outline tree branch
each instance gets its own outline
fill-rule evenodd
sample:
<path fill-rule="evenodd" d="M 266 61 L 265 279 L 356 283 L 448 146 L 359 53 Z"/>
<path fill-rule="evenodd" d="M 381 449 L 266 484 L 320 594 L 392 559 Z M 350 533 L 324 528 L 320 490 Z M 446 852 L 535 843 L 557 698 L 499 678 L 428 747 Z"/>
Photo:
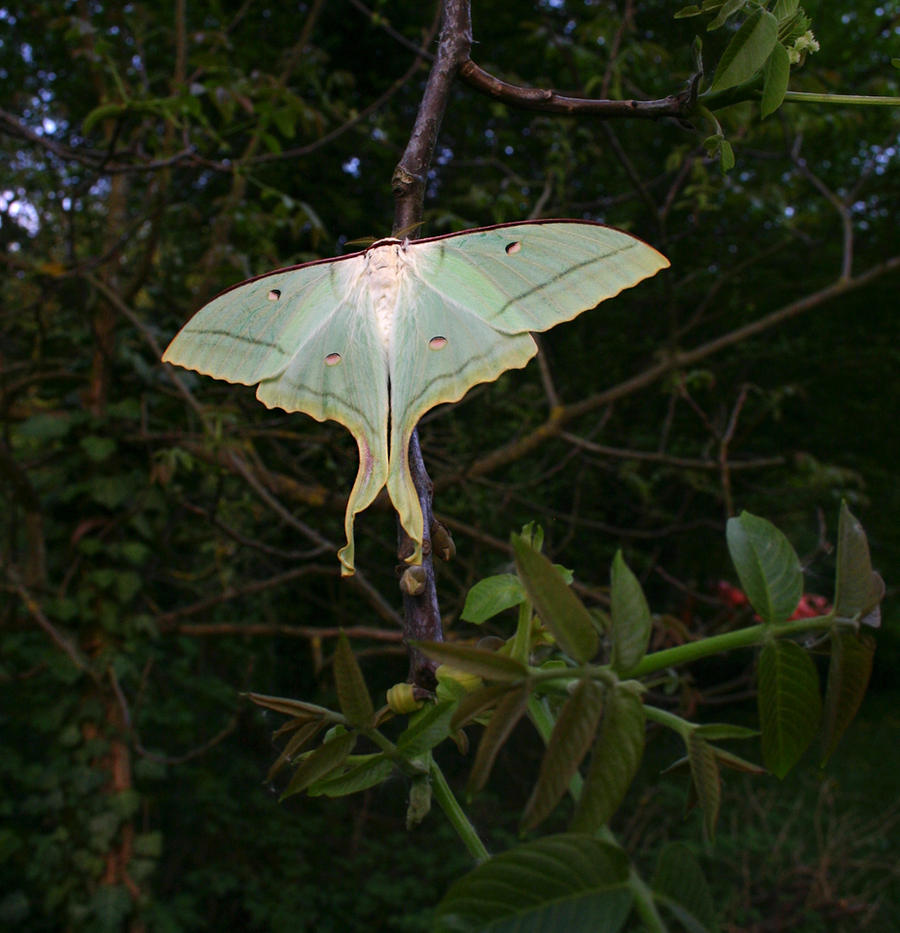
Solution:
<path fill-rule="evenodd" d="M 530 88 L 511 84 L 492 75 L 469 59 L 462 64 L 459 70 L 460 78 L 476 90 L 495 99 L 520 109 L 572 115 L 589 115 L 605 119 L 628 118 L 659 119 L 665 117 L 685 118 L 693 111 L 696 101 L 696 91 L 694 85 L 676 94 L 657 100 L 612 100 L 563 96 L 552 89 Z"/>
<path fill-rule="evenodd" d="M 581 401 L 554 410 L 544 422 L 529 434 L 505 445 L 476 461 L 463 474 L 470 478 L 488 474 L 506 464 L 519 459 L 549 438 L 557 436 L 565 424 L 584 414 L 628 396 L 650 385 L 674 370 L 690 366 L 724 349 L 772 328 L 831 299 L 865 286 L 886 274 L 900 269 L 900 254 L 850 279 L 843 279 L 787 305 L 759 319 L 688 351 L 675 352 L 662 361 L 630 379 Z"/>
<path fill-rule="evenodd" d="M 468 0 L 444 0 L 438 48 L 407 146 L 393 174 L 392 185 L 395 201 L 394 232 L 413 230 L 421 222 L 424 210 L 425 182 L 452 85 L 461 63 L 467 59 L 471 48 L 471 22 Z M 410 439 L 409 454 L 410 468 L 422 511 L 424 528 L 422 545 L 424 577 L 424 590 L 414 595 L 403 591 L 405 640 L 444 640 L 436 588 L 431 545 L 432 507 L 433 487 L 423 461 L 416 429 Z M 410 654 L 410 681 L 419 686 L 432 689 L 437 664 L 414 649 Z M 410 553 L 408 538 L 398 522 L 398 556 Z"/>

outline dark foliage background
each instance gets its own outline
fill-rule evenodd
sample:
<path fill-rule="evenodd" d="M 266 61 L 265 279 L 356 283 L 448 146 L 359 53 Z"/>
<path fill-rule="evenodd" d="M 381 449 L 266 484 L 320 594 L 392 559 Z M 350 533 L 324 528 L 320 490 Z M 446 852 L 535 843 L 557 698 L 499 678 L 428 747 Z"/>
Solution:
<path fill-rule="evenodd" d="M 356 468 L 356 447 L 342 427 L 259 407 L 251 391 L 162 367 L 159 352 L 189 315 L 224 286 L 274 267 L 337 254 L 347 240 L 390 232 L 392 170 L 405 144 L 428 70 L 424 56 L 437 29 L 434 4 L 292 3 L 37 2 L 0 8 L 0 111 L 4 167 L 0 190 L 0 478 L 0 787 L 0 926 L 32 930 L 419 930 L 448 882 L 468 866 L 438 814 L 406 837 L 402 781 L 350 800 L 276 803 L 277 789 L 263 785 L 275 722 L 238 698 L 241 690 L 328 700 L 333 692 L 328 665 L 337 626 L 349 628 L 370 683 L 388 687 L 407 673 L 398 638 L 393 517 L 375 506 L 357 524 L 359 574 L 352 584 L 338 579 L 343 503 Z M 808 562 L 809 590 L 828 596 L 830 541 L 842 496 L 862 519 L 889 590 L 872 694 L 824 786 L 812 770 L 781 793 L 772 780 L 731 784 L 733 821 L 708 857 L 731 929 L 892 929 L 897 914 L 895 825 L 896 769 L 896 579 L 900 399 L 898 273 L 854 279 L 899 254 L 900 166 L 896 109 L 790 104 L 762 123 L 750 102 L 718 113 L 738 159 L 726 176 L 701 145 L 709 130 L 670 122 L 605 122 L 512 110 L 457 85 L 428 182 L 426 234 L 535 216 L 593 217 L 641 235 L 671 258 L 672 270 L 542 338 L 542 360 L 427 416 L 420 429 L 439 514 L 456 535 L 458 559 L 440 570 L 441 609 L 451 633 L 470 585 L 509 566 L 508 533 L 533 519 L 545 526 L 548 553 L 574 569 L 582 594 L 602 605 L 610 557 L 621 546 L 652 597 L 658 646 L 742 622 L 716 599 L 716 581 L 731 578 L 722 538 L 727 515 L 746 508 L 779 524 Z M 598 97 L 658 97 L 681 90 L 693 71 L 690 41 L 703 22 L 673 19 L 674 2 L 475 2 L 475 60 L 505 80 Z M 808 3 L 821 50 L 792 76 L 792 89 L 897 96 L 900 6 L 889 0 L 877 7 Z M 657 784 L 662 747 L 624 819 L 625 838 L 638 852 L 678 833 L 700 843 L 695 821 L 682 822 L 680 784 Z M 702 716 L 724 702 L 748 711 L 749 656 L 698 667 L 671 698 Z M 809 308 L 781 324 L 602 400 L 598 395 L 683 352 L 802 300 Z M 474 820 L 497 849 L 505 843 L 528 784 L 501 763 L 492 795 L 474 802 Z M 729 37 L 723 31 L 703 36 L 710 62 Z M 446 769 L 461 774 L 467 763 L 447 753 Z"/>

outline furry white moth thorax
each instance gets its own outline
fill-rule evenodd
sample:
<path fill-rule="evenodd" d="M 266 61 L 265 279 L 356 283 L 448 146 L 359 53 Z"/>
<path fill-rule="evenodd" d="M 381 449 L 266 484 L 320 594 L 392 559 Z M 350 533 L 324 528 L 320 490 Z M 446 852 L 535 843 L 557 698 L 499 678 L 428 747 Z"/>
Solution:
<path fill-rule="evenodd" d="M 368 294 L 378 333 L 385 351 L 389 351 L 392 342 L 397 319 L 397 309 L 405 283 L 414 265 L 414 251 L 408 248 L 409 241 L 392 238 L 386 238 L 376 242 L 365 252 L 364 287 Z"/>

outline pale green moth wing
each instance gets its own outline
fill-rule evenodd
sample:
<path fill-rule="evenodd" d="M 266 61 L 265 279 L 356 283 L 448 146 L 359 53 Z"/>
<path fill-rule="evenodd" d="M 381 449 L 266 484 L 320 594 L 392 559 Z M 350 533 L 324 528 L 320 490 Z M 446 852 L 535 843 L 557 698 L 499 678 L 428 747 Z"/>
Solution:
<path fill-rule="evenodd" d="M 347 543 L 339 553 L 345 575 L 353 572 L 353 525 L 355 514 L 370 504 L 385 483 L 404 528 L 418 546 L 408 560 L 420 563 L 424 522 L 407 463 L 410 436 L 420 417 L 437 403 L 458 401 L 474 384 L 495 380 L 504 370 L 524 366 L 537 350 L 529 331 L 542 331 L 568 320 L 669 265 L 660 253 L 628 234 L 595 223 L 575 221 L 534 221 L 479 229 L 416 241 L 380 240 L 363 253 L 279 270 L 229 289 L 200 310 L 173 340 L 162 359 L 224 380 L 258 386 L 257 397 L 267 405 L 344 423 L 357 440 L 361 462 L 344 518 Z M 388 414 L 392 421 L 388 448 Z"/>
<path fill-rule="evenodd" d="M 541 332 L 570 319 L 670 265 L 667 259 L 653 248 L 626 233 L 599 224 L 574 221 L 537 221 L 486 228 L 409 243 L 411 291 L 397 303 L 397 324 L 390 352 L 391 435 L 388 489 L 403 526 L 413 540 L 422 541 L 422 515 L 408 466 L 408 447 L 411 434 L 422 415 L 439 403 L 457 401 L 475 384 L 494 380 L 505 370 L 524 366 L 537 351 L 529 332 Z"/>
<path fill-rule="evenodd" d="M 338 552 L 344 574 L 353 573 L 354 561 L 353 521 L 356 514 L 372 502 L 385 483 L 388 464 L 387 436 L 389 404 L 385 351 L 370 307 L 371 293 L 364 280 L 364 253 L 338 259 L 321 261 L 263 275 L 224 292 L 200 310 L 175 337 L 162 359 L 230 382 L 251 385 L 258 383 L 257 398 L 268 406 L 304 412 L 319 420 L 332 419 L 345 425 L 357 441 L 361 463 L 347 506 L 345 521 L 347 544 Z"/>

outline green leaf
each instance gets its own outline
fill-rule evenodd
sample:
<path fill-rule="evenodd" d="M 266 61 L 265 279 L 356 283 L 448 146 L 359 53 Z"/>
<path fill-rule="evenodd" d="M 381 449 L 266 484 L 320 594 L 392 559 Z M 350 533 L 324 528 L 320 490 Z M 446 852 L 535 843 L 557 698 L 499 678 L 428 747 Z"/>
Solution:
<path fill-rule="evenodd" d="M 324 743 L 301 762 L 284 792 L 279 796 L 281 800 L 300 792 L 338 768 L 349 755 L 356 743 L 357 737 L 355 732 L 344 732 L 334 737 Z"/>
<path fill-rule="evenodd" d="M 300 719 L 309 719 L 320 718 L 332 720 L 340 718 L 339 714 L 326 708 L 303 701 L 254 693 L 242 694 L 258 705 Z"/>
<path fill-rule="evenodd" d="M 765 645 L 760 655 L 758 674 L 758 701 L 762 738 L 762 751 L 765 764 L 778 778 L 783 778 L 796 763 L 815 735 L 821 719 L 821 699 L 819 693 L 818 676 L 813 662 L 802 648 L 790 641 L 775 641 Z"/>
<path fill-rule="evenodd" d="M 311 784 L 308 789 L 309 796 L 320 796 L 337 797 L 359 792 L 383 782 L 394 772 L 396 765 L 381 753 L 369 754 L 371 755 L 358 756 L 358 760 L 354 761 L 350 758 L 344 763 L 348 766 L 339 774 L 332 773 L 328 776 Z"/>
<path fill-rule="evenodd" d="M 636 772 L 641 759 L 645 742 L 645 711 L 639 695 L 628 685 L 620 685 L 607 692 L 605 708 L 598 736 L 594 745 L 590 767 L 572 823 L 572 830 L 591 832 L 606 824 L 619 807 Z"/>
<path fill-rule="evenodd" d="M 563 651 L 575 660 L 583 663 L 591 659 L 597 653 L 599 640 L 589 612 L 560 577 L 559 573 L 547 558 L 535 550 L 521 537 L 513 535 L 512 540 L 518 573 L 536 611 Z"/>
<path fill-rule="evenodd" d="M 716 68 L 715 75 L 710 91 L 724 90 L 749 80 L 765 63 L 777 41 L 778 22 L 773 15 L 760 7 L 747 18 L 726 48 Z"/>
<path fill-rule="evenodd" d="M 884 583 L 879 574 L 872 570 L 867 539 L 862 526 L 843 502 L 840 513 L 838 531 L 834 612 L 837 618 L 866 624 L 876 628 L 880 626 L 880 604 L 885 592 Z"/>
<path fill-rule="evenodd" d="M 803 575 L 797 555 L 787 538 L 767 520 L 743 512 L 739 517 L 729 519 L 727 525 L 727 541 L 730 554 L 744 591 L 753 607 L 766 623 L 776 624 L 786 621 L 794 612 L 802 595 Z"/>
<path fill-rule="evenodd" d="M 894 68 L 900 69 L 900 58 L 892 58 L 891 63 Z"/>
<path fill-rule="evenodd" d="M 337 642 L 334 658 L 334 673 L 340 708 L 349 723 L 365 728 L 373 723 L 374 713 L 373 704 L 361 671 L 345 634 L 341 632 Z"/>
<path fill-rule="evenodd" d="M 443 642 L 414 642 L 409 642 L 428 657 L 463 671 L 492 680 L 509 682 L 524 679 L 528 673 L 527 666 L 508 656 L 485 649 Z"/>
<path fill-rule="evenodd" d="M 482 714 L 499 702 L 501 698 L 511 691 L 517 689 L 512 684 L 504 684 L 485 686 L 470 693 L 461 699 L 451 721 L 451 728 L 454 732 Z"/>
<path fill-rule="evenodd" d="M 132 899 L 127 889 L 122 885 L 114 885 L 106 884 L 99 887 L 91 897 L 90 906 L 92 921 L 89 926 L 98 933 L 117 933 L 127 925 L 126 921 L 133 908 Z"/>
<path fill-rule="evenodd" d="M 704 830 L 707 838 L 712 841 L 715 835 L 715 829 L 721 801 L 721 784 L 715 750 L 708 742 L 693 731 L 686 741 L 691 774 L 698 801 L 703 815 Z"/>
<path fill-rule="evenodd" d="M 675 842 L 668 844 L 660 851 L 652 884 L 654 896 L 672 910 L 680 922 L 692 930 L 716 933 L 718 928 L 712 896 L 700 865 L 692 851 L 682 843 Z M 687 924 L 682 912 L 686 912 L 694 924 Z M 680 907 L 681 911 L 673 910 L 673 905 Z"/>
<path fill-rule="evenodd" d="M 787 49 L 781 43 L 777 43 L 766 61 L 763 72 L 763 86 L 760 107 L 760 118 L 763 119 L 778 109 L 781 105 L 788 88 L 790 73 L 790 61 Z"/>
<path fill-rule="evenodd" d="M 483 579 L 474 585 L 468 592 L 461 615 L 462 619 L 474 624 L 480 624 L 507 609 L 518 605 L 527 599 L 527 595 L 518 577 L 511 574 L 500 574 Z"/>
<path fill-rule="evenodd" d="M 639 581 L 627 565 L 619 550 L 613 560 L 611 576 L 612 667 L 622 676 L 640 663 L 647 649 L 651 632 L 651 618 L 650 611 Z"/>
<path fill-rule="evenodd" d="M 714 747 L 716 757 L 721 764 L 729 768 L 743 773 L 762 774 L 767 773 L 765 768 L 753 762 L 751 762 L 730 752 L 718 747 Z"/>
<path fill-rule="evenodd" d="M 456 704 L 451 701 L 441 703 L 430 703 L 424 708 L 411 716 L 408 727 L 396 740 L 397 747 L 407 757 L 414 757 L 428 751 L 450 735 L 450 722 L 457 708 Z"/>
<path fill-rule="evenodd" d="M 266 782 L 271 781 L 276 774 L 297 754 L 301 751 L 303 747 L 315 737 L 324 725 L 324 720 L 312 720 L 302 724 L 288 742 L 270 769 L 266 777 Z"/>
<path fill-rule="evenodd" d="M 94 108 L 84 119 L 82 125 L 82 132 L 85 136 L 89 135 L 96 124 L 103 120 L 124 115 L 128 110 L 128 105 L 121 103 L 107 103 Z"/>
<path fill-rule="evenodd" d="M 726 723 L 708 723 L 697 726 L 693 731 L 695 735 L 712 741 L 724 739 L 741 739 L 750 738 L 760 735 L 759 731 L 745 727 Z"/>
<path fill-rule="evenodd" d="M 428 814 L 431 808 L 432 796 L 431 778 L 429 774 L 423 774 L 415 777 L 411 783 L 406 816 L 406 828 L 408 832 L 421 823 Z"/>
<path fill-rule="evenodd" d="M 747 0 L 725 0 L 720 9 L 718 14 L 707 26 L 707 31 L 712 31 L 723 26 L 732 15 L 742 9 L 747 4 Z"/>
<path fill-rule="evenodd" d="M 468 793 L 473 794 L 480 790 L 486 782 L 498 753 L 526 709 L 529 691 L 520 688 L 507 693 L 494 710 L 481 738 L 467 786 Z"/>
<path fill-rule="evenodd" d="M 87 436 L 80 439 L 79 444 L 82 449 L 93 462 L 101 462 L 107 459 L 116 449 L 116 442 L 111 438 L 99 436 Z"/>
<path fill-rule="evenodd" d="M 875 640 L 868 634 L 860 634 L 844 629 L 837 629 L 831 636 L 831 656 L 824 705 L 822 741 L 823 745 L 822 766 L 830 758 L 843 734 L 854 718 L 865 695 L 871 673 L 875 646 Z"/>
<path fill-rule="evenodd" d="M 566 791 L 571 780 L 592 744 L 603 707 L 604 690 L 592 680 L 581 680 L 561 708 L 549 740 L 541 765 L 537 782 L 522 815 L 521 826 L 524 831 L 540 824 L 552 811 Z"/>
<path fill-rule="evenodd" d="M 595 933 L 617 933 L 623 926 L 631 908 L 632 895 L 627 885 L 629 866 L 625 853 L 613 844 L 580 834 L 560 834 L 524 844 L 490 859 L 453 884 L 437 908 L 435 930 L 439 933 L 558 933 L 562 931 L 588 931 Z"/>
<path fill-rule="evenodd" d="M 674 14 L 674 19 L 677 19 L 693 17 L 701 14 L 702 12 L 701 8 L 697 5 L 690 5 L 681 9 Z"/>
<path fill-rule="evenodd" d="M 723 138 L 720 144 L 720 167 L 723 172 L 728 172 L 735 166 L 735 158 L 733 149 L 729 141 Z"/>
<path fill-rule="evenodd" d="M 775 6 L 773 10 L 773 14 L 778 21 L 782 22 L 795 14 L 799 6 L 799 0 L 776 0 Z"/>

